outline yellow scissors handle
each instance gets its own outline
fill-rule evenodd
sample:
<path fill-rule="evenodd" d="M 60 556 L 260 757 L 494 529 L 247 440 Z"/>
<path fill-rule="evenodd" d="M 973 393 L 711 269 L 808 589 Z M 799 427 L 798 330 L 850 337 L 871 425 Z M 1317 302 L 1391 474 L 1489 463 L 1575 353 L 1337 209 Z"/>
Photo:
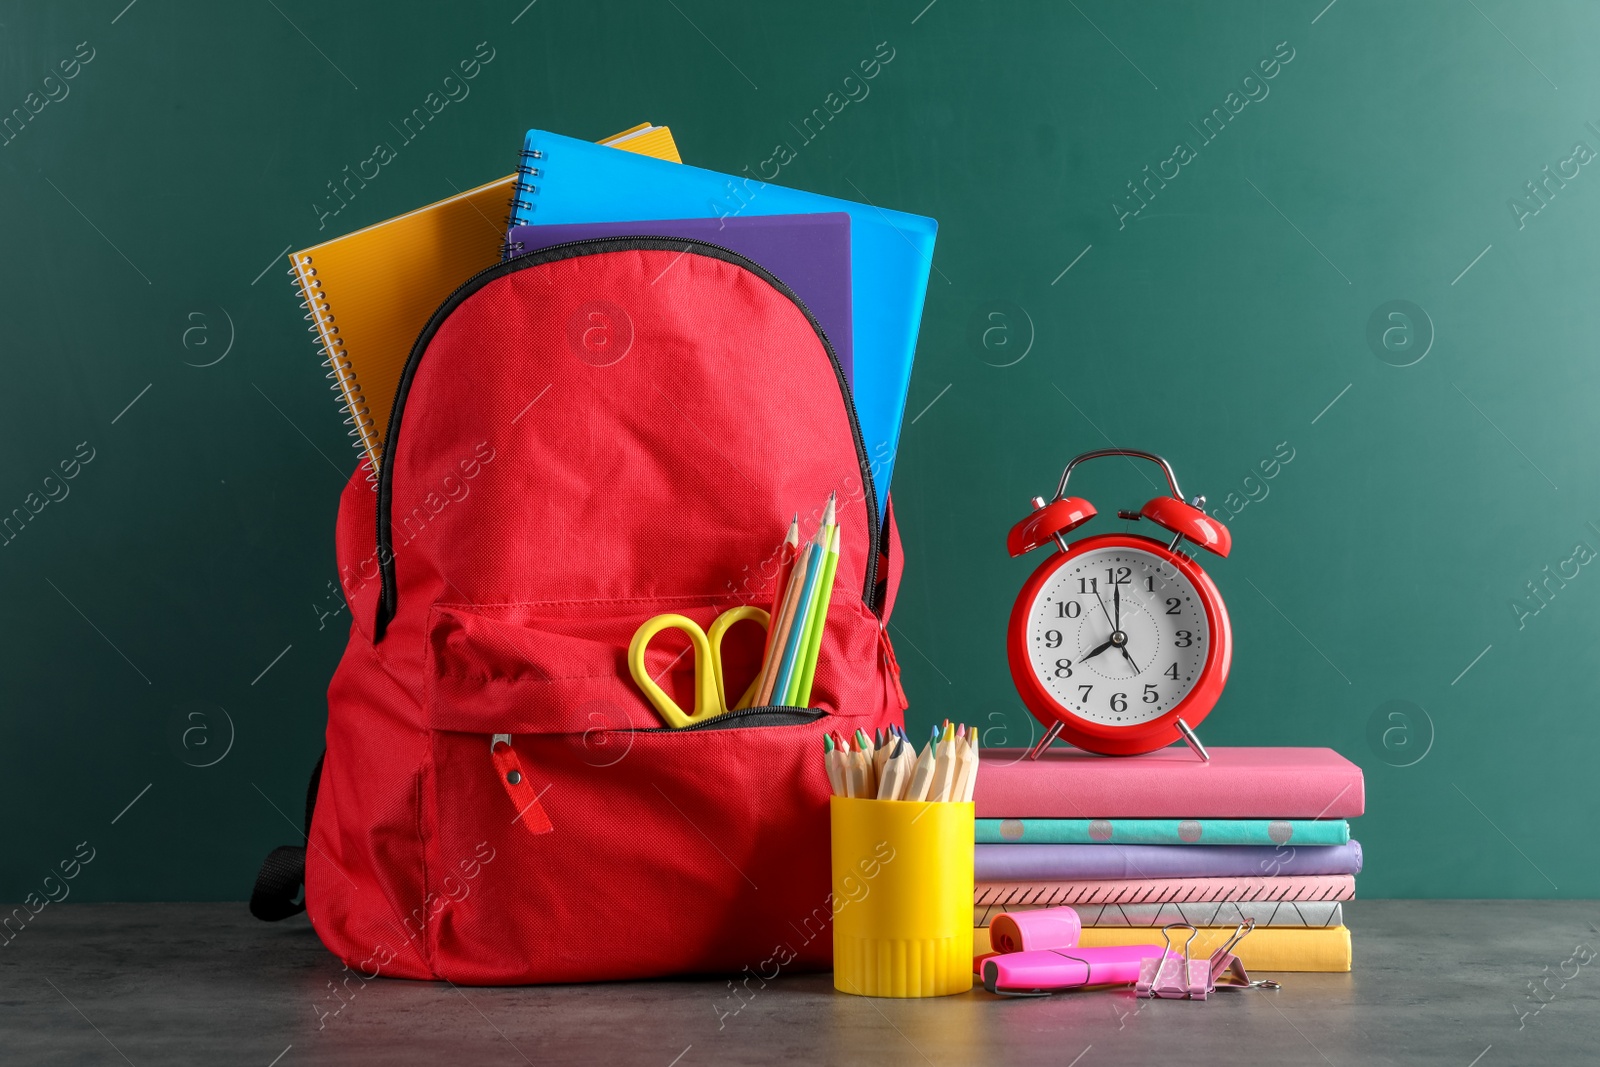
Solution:
<path fill-rule="evenodd" d="M 635 681 L 669 727 L 682 728 L 727 712 L 721 656 L 721 643 L 726 631 L 737 622 L 752 618 L 767 626 L 770 618 L 765 610 L 752 606 L 740 606 L 724 612 L 713 621 L 709 635 L 693 620 L 683 615 L 668 613 L 649 618 L 635 632 L 628 650 L 629 669 Z M 694 711 L 686 714 L 649 674 L 645 662 L 645 652 L 654 636 L 668 629 L 682 630 L 689 639 L 694 655 Z M 735 707 L 744 708 L 757 690 L 757 682 L 752 682 Z"/>
<path fill-rule="evenodd" d="M 729 609 L 723 612 L 713 621 L 708 636 L 716 682 L 716 687 L 721 711 L 742 709 L 748 707 L 758 691 L 761 679 L 759 672 L 733 707 L 729 709 L 726 702 L 721 650 L 723 635 L 736 623 L 747 620 L 756 620 L 765 630 L 770 624 L 770 617 L 767 611 L 758 607 L 746 605 Z"/>
<path fill-rule="evenodd" d="M 720 704 L 716 675 L 708 667 L 711 651 L 707 635 L 695 621 L 683 615 L 668 613 L 649 618 L 637 629 L 630 643 L 628 654 L 629 669 L 636 683 L 669 727 L 680 728 L 690 725 L 694 718 Z M 694 714 L 686 714 L 650 675 L 645 663 L 645 653 L 650 642 L 656 635 L 669 628 L 683 631 L 690 640 L 694 657 Z"/>

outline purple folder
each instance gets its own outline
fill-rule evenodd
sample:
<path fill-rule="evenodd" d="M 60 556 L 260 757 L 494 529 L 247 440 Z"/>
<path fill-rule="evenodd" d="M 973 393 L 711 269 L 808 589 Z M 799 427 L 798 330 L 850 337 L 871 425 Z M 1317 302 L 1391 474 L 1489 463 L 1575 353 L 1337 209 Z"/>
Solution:
<path fill-rule="evenodd" d="M 838 357 L 847 381 L 853 385 L 850 217 L 846 212 L 809 214 L 516 226 L 508 234 L 513 254 L 522 254 L 568 242 L 618 236 L 647 236 L 694 239 L 726 248 L 756 262 L 791 288 L 817 319 Z"/>
<path fill-rule="evenodd" d="M 1230 877 L 1256 877 L 1358 874 L 1363 863 L 1360 844 L 1353 839 L 1343 846 L 1240 846 L 1074 844 L 979 844 L 975 846 L 975 881 L 983 882 Z"/>

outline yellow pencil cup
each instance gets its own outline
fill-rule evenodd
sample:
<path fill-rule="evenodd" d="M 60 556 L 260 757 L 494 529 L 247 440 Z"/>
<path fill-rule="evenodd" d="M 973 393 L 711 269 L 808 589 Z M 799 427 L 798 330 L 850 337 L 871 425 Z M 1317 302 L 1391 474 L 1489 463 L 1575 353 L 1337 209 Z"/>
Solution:
<path fill-rule="evenodd" d="M 834 987 L 855 995 L 908 998 L 941 996 L 969 991 L 973 984 L 974 804 L 900 802 L 832 797 L 830 803 L 832 860 Z"/>

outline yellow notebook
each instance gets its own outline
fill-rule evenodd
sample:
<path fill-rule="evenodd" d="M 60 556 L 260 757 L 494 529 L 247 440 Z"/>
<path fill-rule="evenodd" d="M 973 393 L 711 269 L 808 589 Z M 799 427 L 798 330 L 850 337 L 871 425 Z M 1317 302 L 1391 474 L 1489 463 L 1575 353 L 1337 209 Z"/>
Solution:
<path fill-rule="evenodd" d="M 372 473 L 377 471 L 394 396 L 411 348 L 434 310 L 466 279 L 497 262 L 507 229 L 508 206 L 517 175 L 513 174 L 430 205 L 290 255 L 292 275 L 358 451 L 370 457 Z M 599 142 L 619 149 L 679 163 L 681 159 L 669 129 L 645 123 Z"/>
<path fill-rule="evenodd" d="M 1347 972 L 1351 970 L 1352 952 L 1350 933 L 1346 925 L 1324 928 L 1258 927 L 1245 937 L 1233 951 L 1250 972 Z M 1079 944 L 1084 947 L 1097 947 L 1148 944 L 1163 945 L 1165 940 L 1160 928 L 1119 927 L 1083 928 Z M 1201 927 L 1190 949 L 1193 958 L 1208 956 L 1236 931 L 1231 927 Z M 991 951 L 987 928 L 974 928 L 974 954 Z"/>

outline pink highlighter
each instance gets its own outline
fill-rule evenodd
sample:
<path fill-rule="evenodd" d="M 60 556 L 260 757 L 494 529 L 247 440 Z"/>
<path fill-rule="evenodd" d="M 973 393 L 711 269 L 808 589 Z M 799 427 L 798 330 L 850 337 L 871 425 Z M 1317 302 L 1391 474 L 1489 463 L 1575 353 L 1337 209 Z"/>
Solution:
<path fill-rule="evenodd" d="M 990 940 L 995 952 L 980 958 L 980 973 L 986 989 L 992 993 L 1010 995 L 1040 995 L 1092 985 L 1137 983 L 1142 958 L 1163 956 L 1163 949 L 1153 945 L 1078 948 L 1082 922 L 1073 908 L 1063 906 L 995 915 L 990 927 Z"/>
<path fill-rule="evenodd" d="M 982 973 L 983 983 L 988 992 L 1006 995 L 1041 995 L 1093 985 L 1132 984 L 1138 980 L 1142 958 L 1162 956 L 1163 949 L 1154 945 L 1088 948 L 1072 947 L 1033 950 L 996 955 L 984 960 Z"/>

